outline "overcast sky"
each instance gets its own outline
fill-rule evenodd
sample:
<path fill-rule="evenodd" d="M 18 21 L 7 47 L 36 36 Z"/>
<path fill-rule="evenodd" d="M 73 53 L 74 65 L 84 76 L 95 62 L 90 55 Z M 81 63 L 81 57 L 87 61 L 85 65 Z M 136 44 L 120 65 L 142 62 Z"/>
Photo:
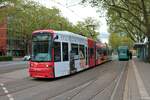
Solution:
<path fill-rule="evenodd" d="M 89 6 L 85 6 L 78 4 L 81 0 L 34 0 L 37 1 L 46 6 L 47 7 L 55 7 L 60 9 L 62 13 L 62 15 L 67 18 L 68 18 L 69 21 L 75 24 L 78 21 L 82 21 L 86 18 L 88 17 L 92 17 L 96 19 L 100 22 L 100 27 L 99 29 L 100 35 L 99 37 L 102 42 L 108 42 L 108 35 L 106 21 L 104 17 L 98 17 L 101 16 L 100 13 L 96 13 L 96 9 Z"/>

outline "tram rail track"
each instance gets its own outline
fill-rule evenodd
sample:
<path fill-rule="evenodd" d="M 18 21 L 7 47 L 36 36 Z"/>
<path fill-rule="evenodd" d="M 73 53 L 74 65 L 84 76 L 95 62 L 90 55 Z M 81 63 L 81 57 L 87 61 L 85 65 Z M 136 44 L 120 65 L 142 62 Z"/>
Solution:
<path fill-rule="evenodd" d="M 65 77 L 65 78 L 69 77 L 68 78 L 74 75 L 67 75 L 69 76 L 65 76 L 57 79 L 32 79 L 35 81 L 36 80 L 37 81 L 41 81 L 41 82 L 40 82 L 35 85 L 36 84 L 31 82 L 31 86 L 23 87 L 16 90 L 9 90 L 9 94 L 15 93 L 26 89 L 35 87 L 41 85 L 41 83 L 42 82 L 43 83 L 44 81 L 44 84 L 50 84 L 45 82 L 52 82 L 56 81 L 60 79 L 60 80 Z M 2 93 L 1 95 L 0 93 L 0 96 L 6 96 L 7 94 L 6 93 Z M 74 74 L 78 74 L 79 73 L 79 74 L 83 72 L 83 71 L 80 72 Z M 20 81 L 18 80 L 14 81 L 13 82 L 15 82 Z M 101 66 L 102 69 L 104 66 Z M 88 69 L 84 71 L 84 72 L 88 70 Z M 29 81 L 29 78 L 25 78 L 28 79 Z M 26 80 L 23 81 L 26 82 Z M 94 70 L 94 67 L 93 68 Z M 90 70 L 91 69 L 89 69 L 89 70 Z M 13 84 L 14 84 L 15 83 L 13 83 Z M 28 82 L 28 84 L 29 84 L 29 83 Z"/>
<path fill-rule="evenodd" d="M 107 73 L 105 72 L 109 73 L 111 72 L 107 72 L 110 67 L 111 69 L 110 64 L 111 66 L 111 63 L 107 63 L 107 66 L 104 66 L 106 65 L 96 67 L 96 68 L 100 67 L 100 68 L 98 73 L 100 74 L 96 74 L 87 80 L 84 80 L 86 81 L 79 83 L 81 84 L 75 84 L 73 87 L 73 85 L 71 86 L 67 89 L 65 89 L 62 91 L 52 95 L 53 96 L 48 97 L 48 94 L 46 94 L 46 98 L 43 100 L 47 100 L 52 99 L 60 95 L 62 95 L 67 92 L 70 91 L 74 90 L 74 89 L 83 85 L 89 82 L 89 84 L 84 87 L 80 89 L 79 90 L 79 91 L 74 93 L 74 94 L 69 97 L 69 100 L 71 100 L 78 95 L 87 88 L 92 85 L 97 81 L 99 77 L 97 76 L 100 76 L 105 73 Z M 75 78 L 74 76 L 78 75 L 76 74 L 74 75 L 72 75 L 68 77 L 63 78 L 56 80 L 58 79 L 54 80 L 48 80 L 48 83 L 44 81 L 44 84 L 42 80 L 39 80 L 42 82 L 40 82 L 37 80 L 35 80 L 39 82 L 37 84 L 36 82 L 34 83 L 33 84 L 32 80 L 30 84 L 32 85 L 21 87 L 20 89 L 20 86 L 17 90 L 13 90 L 8 88 L 9 92 L 9 94 L 14 94 L 21 91 L 26 90 L 30 88 L 32 88 L 37 87 L 41 85 L 41 86 L 48 85 L 49 87 L 50 83 L 57 82 L 57 81 L 61 82 L 61 80 L 69 80 L 66 78 Z M 114 84 L 115 80 L 116 80 L 118 75 L 120 75 L 121 72 L 119 72 L 112 80 L 112 81 L 106 84 L 105 84 L 104 88 L 101 88 L 97 90 L 96 91 L 88 100 L 91 100 L 96 96 L 104 91 L 108 88 L 113 84 Z M 5 96 L 8 94 L 4 93 L 2 94 L 0 94 L 0 96 Z M 89 73 L 93 73 L 94 69 L 95 70 L 97 69 L 93 68 L 91 69 L 89 69 L 93 72 L 91 72 Z M 81 74 L 84 73 L 83 74 L 87 72 L 88 70 L 87 71 L 81 72 Z M 121 65 L 123 64 L 119 63 L 121 67 Z M 25 82 L 26 82 L 26 80 L 22 80 Z M 124 65 L 124 66 L 128 66 L 126 65 L 128 64 Z M 122 69 L 123 68 L 119 69 L 122 70 Z M 109 67 L 107 67 L 108 65 Z M 80 72 L 78 73 L 80 74 Z M 14 82 L 13 84 L 15 84 Z M 6 86 L 7 88 L 7 85 Z M 93 69 L 93 71 L 92 70 Z"/>
<path fill-rule="evenodd" d="M 97 90 L 98 91 L 87 100 L 91 100 L 96 96 L 104 91 L 108 88 L 110 87 L 108 86 L 110 86 L 118 81 L 120 76 L 122 77 L 123 77 L 123 75 L 121 76 L 121 73 L 123 72 L 124 75 L 126 68 L 128 65 L 127 63 L 129 62 L 126 62 L 126 66 L 125 64 L 124 69 L 122 69 L 123 71 L 121 71 L 117 76 L 116 74 L 116 78 L 115 76 L 110 83 L 106 84 L 104 88 L 99 88 L 101 89 Z M 77 92 L 73 95 L 71 96 L 69 96 L 69 100 L 71 100 L 76 96 L 78 95 L 87 88 L 91 85 L 95 83 L 98 79 L 98 76 L 97 78 L 92 80 L 86 81 L 86 82 L 79 85 L 79 87 L 89 82 L 90 82 L 88 85 L 83 88 L 82 88 Z M 58 95 L 52 97 L 48 97 L 47 99 L 44 100 L 49 100 L 54 98 L 65 93 L 66 92 L 70 91 L 76 88 L 75 86 L 74 88 L 72 88 L 62 92 L 63 93 L 59 93 Z M 102 71 L 105 72 L 105 70 Z"/>

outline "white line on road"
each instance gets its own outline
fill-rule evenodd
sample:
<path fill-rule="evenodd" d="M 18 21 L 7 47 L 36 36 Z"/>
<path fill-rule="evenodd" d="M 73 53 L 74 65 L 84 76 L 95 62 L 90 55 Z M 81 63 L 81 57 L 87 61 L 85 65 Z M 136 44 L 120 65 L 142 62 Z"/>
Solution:
<path fill-rule="evenodd" d="M 5 93 L 6 93 L 8 98 L 10 99 L 8 100 L 14 100 L 14 99 L 11 94 L 10 95 L 6 87 L 5 88 L 3 83 L 0 83 L 0 85 L 2 88 L 4 92 Z"/>
<path fill-rule="evenodd" d="M 8 91 L 5 87 L 2 87 L 2 88 L 7 95 Z"/>
<path fill-rule="evenodd" d="M 135 75 L 138 87 L 140 95 L 142 100 L 150 100 L 150 97 L 145 87 L 142 79 L 135 64 L 133 60 L 132 59 L 132 63 Z"/>
<path fill-rule="evenodd" d="M 13 95 L 8 94 L 7 97 L 10 99 L 8 100 L 13 100 L 15 99 L 11 96 Z"/>

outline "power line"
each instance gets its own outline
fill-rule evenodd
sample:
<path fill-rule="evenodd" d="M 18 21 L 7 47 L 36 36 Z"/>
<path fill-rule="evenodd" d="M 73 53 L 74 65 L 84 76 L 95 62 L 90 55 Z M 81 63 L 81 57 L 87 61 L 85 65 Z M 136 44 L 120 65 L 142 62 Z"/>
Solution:
<path fill-rule="evenodd" d="M 71 5 L 66 5 L 67 8 L 79 5 L 81 5 L 81 2 L 76 3 Z"/>
<path fill-rule="evenodd" d="M 76 12 L 69 8 L 70 7 L 75 6 L 81 3 L 81 2 L 68 6 L 66 6 L 62 4 L 61 3 L 54 0 L 52 1 L 59 5 L 67 9 L 79 18 L 82 19 L 84 19 L 76 13 Z M 66 5 L 68 5 L 67 2 Z"/>

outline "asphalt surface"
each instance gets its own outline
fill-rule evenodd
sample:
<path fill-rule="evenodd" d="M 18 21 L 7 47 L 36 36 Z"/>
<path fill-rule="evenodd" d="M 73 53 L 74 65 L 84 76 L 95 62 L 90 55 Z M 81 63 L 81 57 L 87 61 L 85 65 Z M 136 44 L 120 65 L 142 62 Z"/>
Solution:
<path fill-rule="evenodd" d="M 26 61 L 10 61 L 6 62 L 0 62 L 0 74 L 11 72 L 17 70 L 25 68 L 27 68 L 27 66 L 28 62 Z"/>
<path fill-rule="evenodd" d="M 19 62 L 0 62 L 0 100 L 122 100 L 123 98 L 124 89 L 126 78 L 128 63 L 127 61 L 113 61 L 105 63 L 94 68 L 89 69 L 70 76 L 68 76 L 56 79 L 34 79 L 29 77 L 27 67 L 27 62 L 17 61 Z"/>

